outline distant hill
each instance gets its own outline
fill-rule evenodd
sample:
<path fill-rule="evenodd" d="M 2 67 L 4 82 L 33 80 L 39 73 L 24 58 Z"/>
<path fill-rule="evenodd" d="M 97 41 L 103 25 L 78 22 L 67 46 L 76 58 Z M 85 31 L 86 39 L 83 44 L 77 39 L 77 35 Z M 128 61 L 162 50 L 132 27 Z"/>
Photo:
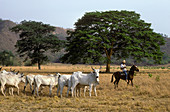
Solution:
<path fill-rule="evenodd" d="M 5 50 L 12 51 L 14 54 L 16 50 L 14 46 L 15 46 L 16 43 L 19 38 L 19 35 L 8 30 L 11 28 L 17 25 L 17 24 L 9 20 L 1 20 L 0 18 L 0 51 L 1 51 Z M 65 40 L 65 37 L 67 37 L 67 29 L 62 28 L 58 27 L 56 27 L 56 29 L 54 33 L 52 33 L 56 35 L 60 38 L 58 39 Z"/>
<path fill-rule="evenodd" d="M 11 51 L 14 53 L 16 51 L 14 46 L 19 38 L 19 36 L 17 34 L 13 33 L 10 31 L 9 32 L 9 28 L 16 26 L 16 23 L 13 22 L 8 20 L 1 20 L 0 23 L 0 51 L 6 50 Z"/>

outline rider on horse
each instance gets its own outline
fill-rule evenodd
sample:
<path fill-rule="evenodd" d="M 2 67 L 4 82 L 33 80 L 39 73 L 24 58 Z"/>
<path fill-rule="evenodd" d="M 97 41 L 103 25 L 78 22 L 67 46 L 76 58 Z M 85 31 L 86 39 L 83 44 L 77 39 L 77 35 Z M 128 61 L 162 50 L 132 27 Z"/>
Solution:
<path fill-rule="evenodd" d="M 123 60 L 120 66 L 121 69 L 125 75 L 126 79 L 126 82 L 128 82 L 127 77 L 128 73 L 127 75 L 126 63 L 125 65 L 126 61 L 124 60 Z"/>

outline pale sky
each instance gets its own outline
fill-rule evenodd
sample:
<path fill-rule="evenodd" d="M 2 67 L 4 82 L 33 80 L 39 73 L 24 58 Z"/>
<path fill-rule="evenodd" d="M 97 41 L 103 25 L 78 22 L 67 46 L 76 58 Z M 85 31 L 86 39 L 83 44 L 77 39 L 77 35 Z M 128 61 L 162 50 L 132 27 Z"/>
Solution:
<path fill-rule="evenodd" d="M 170 38 L 170 0 L 0 0 L 0 18 L 4 20 L 11 20 L 11 21 L 19 23 L 24 20 L 28 20 L 42 22 L 54 26 L 66 28 L 74 28 L 74 23 L 80 18 L 87 12 L 100 11 L 119 10 L 123 10 L 134 11 L 140 14 L 141 15 L 141 19 L 145 20 L 145 22 L 150 23 L 152 24 L 152 28 L 153 28 L 155 32 L 160 33 L 167 34 Z"/>

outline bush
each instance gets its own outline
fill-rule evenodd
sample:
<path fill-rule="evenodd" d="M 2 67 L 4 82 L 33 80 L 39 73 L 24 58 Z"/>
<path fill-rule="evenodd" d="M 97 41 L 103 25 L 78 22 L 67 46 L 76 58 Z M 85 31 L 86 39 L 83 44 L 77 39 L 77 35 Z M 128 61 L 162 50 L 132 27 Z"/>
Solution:
<path fill-rule="evenodd" d="M 147 75 L 150 77 L 152 77 L 152 74 L 150 73 Z"/>
<path fill-rule="evenodd" d="M 14 57 L 13 53 L 11 51 L 7 51 L 5 50 L 1 52 L 0 53 L 0 64 L 4 66 L 12 66 L 13 65 Z"/>

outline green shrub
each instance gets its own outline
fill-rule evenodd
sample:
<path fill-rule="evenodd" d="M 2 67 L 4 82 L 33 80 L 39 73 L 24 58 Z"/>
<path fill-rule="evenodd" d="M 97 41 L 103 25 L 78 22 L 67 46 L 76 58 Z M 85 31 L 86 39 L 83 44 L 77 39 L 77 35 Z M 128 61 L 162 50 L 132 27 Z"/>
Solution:
<path fill-rule="evenodd" d="M 147 75 L 150 77 L 152 77 L 152 74 L 150 73 Z"/>

